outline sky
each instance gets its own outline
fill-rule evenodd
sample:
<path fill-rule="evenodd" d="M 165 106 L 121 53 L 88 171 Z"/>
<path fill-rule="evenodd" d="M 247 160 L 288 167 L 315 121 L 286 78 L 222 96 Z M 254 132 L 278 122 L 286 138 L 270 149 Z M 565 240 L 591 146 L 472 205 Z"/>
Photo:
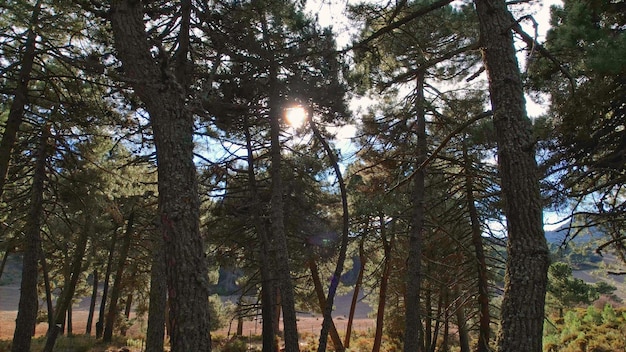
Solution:
<path fill-rule="evenodd" d="M 340 49 L 349 45 L 351 36 L 357 34 L 357 29 L 346 20 L 345 7 L 346 3 L 355 4 L 362 1 L 346 0 L 309 0 L 306 4 L 306 10 L 318 18 L 319 24 L 324 27 L 332 26 L 338 36 L 337 41 Z M 527 33 L 534 36 L 536 32 L 538 42 L 543 44 L 547 32 L 550 28 L 550 6 L 555 5 L 562 5 L 562 0 L 534 0 L 526 4 L 509 7 L 516 17 L 531 14 L 538 27 L 534 28 L 533 22 L 529 20 L 522 21 L 521 25 Z M 337 129 L 336 145 L 342 152 L 346 164 L 350 162 L 356 148 L 351 139 L 355 136 L 356 129 L 355 125 L 349 125 Z M 529 118 L 537 117 L 545 113 L 546 107 L 536 103 L 527 95 L 526 99 Z M 552 230 L 561 226 L 559 213 L 544 212 L 545 230 Z M 354 100 L 349 104 L 356 116 L 371 100 L 364 98 Z M 518 57 L 521 71 L 525 66 L 525 55 L 522 51 Z"/>

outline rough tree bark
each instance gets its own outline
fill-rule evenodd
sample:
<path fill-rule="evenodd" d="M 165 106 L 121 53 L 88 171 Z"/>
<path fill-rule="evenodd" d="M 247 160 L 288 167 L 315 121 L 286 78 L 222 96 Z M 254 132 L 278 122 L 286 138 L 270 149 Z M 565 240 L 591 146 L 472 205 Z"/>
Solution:
<path fill-rule="evenodd" d="M 187 96 L 186 92 L 188 79 L 178 72 L 191 72 L 188 66 L 190 0 L 181 0 L 181 19 L 177 49 L 172 61 L 152 58 L 150 42 L 143 19 L 145 15 L 142 2 L 126 0 L 112 1 L 110 19 L 117 55 L 122 61 L 124 72 L 150 116 L 157 156 L 160 228 L 164 241 L 169 299 L 170 303 L 171 345 L 173 352 L 193 351 L 202 352 L 211 350 L 209 306 L 208 307 L 209 285 L 204 243 L 199 228 L 199 218 L 200 206 L 196 170 L 193 160 L 193 138 L 194 122 L 193 115 L 186 105 Z M 171 61 L 177 67 L 169 67 Z M 161 51 L 160 56 L 168 55 Z"/>
<path fill-rule="evenodd" d="M 271 166 L 270 170 L 271 186 L 271 208 L 270 212 L 271 228 L 272 257 L 276 268 L 276 276 L 279 287 L 280 300 L 282 308 L 285 350 L 291 352 L 299 351 L 299 341 L 293 284 L 289 267 L 289 256 L 284 221 L 283 181 L 281 172 L 282 158 L 282 149 L 280 141 L 281 123 L 283 112 L 282 100 L 278 85 L 279 66 L 274 57 L 273 48 L 269 37 L 267 19 L 263 17 L 261 23 L 266 52 L 269 59 L 269 90 L 270 154 Z"/>
<path fill-rule="evenodd" d="M 163 352 L 164 343 L 166 316 L 167 292 L 166 271 L 163 240 L 160 234 L 154 234 L 152 244 L 152 261 L 150 277 L 149 307 L 148 320 L 148 324 L 146 334 L 146 352 Z"/>
<path fill-rule="evenodd" d="M 512 28 L 515 23 L 504 0 L 475 0 L 479 20 L 483 58 L 488 78 L 498 152 L 498 163 L 507 222 L 507 257 L 504 294 L 501 313 L 501 323 L 497 339 L 497 351 L 541 351 L 547 271 L 549 266 L 548 249 L 543 229 L 541 199 L 539 189 L 539 174 L 535 158 L 535 142 L 531 133 L 531 125 L 526 112 L 521 78 L 513 41 Z"/>
<path fill-rule="evenodd" d="M 41 10 L 41 1 L 37 1 L 33 8 L 31 16 L 30 27 L 27 34 L 24 51 L 21 61 L 21 67 L 18 76 L 18 82 L 13 94 L 14 98 L 10 108 L 9 114 L 0 143 L 0 200 L 3 193 L 10 160 L 13 148 L 17 139 L 17 134 L 24 116 L 25 107 L 28 102 L 28 86 L 31 78 L 31 74 L 35 57 L 37 32 L 39 24 L 39 18 Z"/>
<path fill-rule="evenodd" d="M 43 213 L 43 195 L 46 176 L 46 151 L 48 140 L 49 126 L 43 128 L 37 155 L 30 197 L 30 208 L 27 228 L 25 232 L 22 271 L 22 277 L 20 287 L 20 296 L 11 352 L 30 351 L 31 339 L 35 329 L 38 306 L 37 286 L 38 282 L 38 257 L 40 245 L 41 218 Z"/>
<path fill-rule="evenodd" d="M 420 294 L 421 276 L 422 238 L 424 223 L 425 172 L 423 164 L 427 157 L 426 128 L 426 123 L 424 101 L 424 71 L 418 73 L 416 91 L 417 95 L 416 120 L 416 133 L 417 137 L 416 158 L 415 164 L 417 169 L 414 173 L 411 198 L 412 215 L 409 236 L 409 252 L 407 260 L 405 316 L 405 338 L 403 352 L 409 352 L 418 351 L 420 339 L 421 325 L 419 308 L 420 304 Z"/>

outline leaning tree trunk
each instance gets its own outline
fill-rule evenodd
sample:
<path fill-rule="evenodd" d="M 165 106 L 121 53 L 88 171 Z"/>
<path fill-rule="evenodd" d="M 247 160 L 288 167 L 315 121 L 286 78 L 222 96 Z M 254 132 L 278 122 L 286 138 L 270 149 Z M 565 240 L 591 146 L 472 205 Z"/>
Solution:
<path fill-rule="evenodd" d="M 197 177 L 193 153 L 194 145 L 193 140 L 194 122 L 193 115 L 186 105 L 187 78 L 174 75 L 179 71 L 192 72 L 186 61 L 188 57 L 190 0 L 181 0 L 181 20 L 178 40 L 177 59 L 170 61 L 179 67 L 170 68 L 166 59 L 156 60 L 151 53 L 152 45 L 148 37 L 143 19 L 145 15 L 142 2 L 118 0 L 112 2 L 110 19 L 116 51 L 122 62 L 125 73 L 150 116 L 157 156 L 160 228 L 164 241 L 168 288 L 170 303 L 171 347 L 173 352 L 193 351 L 202 352 L 211 350 L 209 306 L 209 283 L 205 249 L 199 226 L 200 207 Z"/>
<path fill-rule="evenodd" d="M 52 352 L 57 338 L 62 329 L 69 306 L 70 307 L 77 283 L 81 275 L 82 264 L 85 253 L 89 235 L 93 232 L 93 220 L 88 213 L 85 217 L 85 222 L 84 227 L 78 239 L 72 261 L 70 270 L 71 274 L 66 286 L 63 289 L 58 300 L 55 315 L 54 324 L 49 330 L 43 352 Z"/>
<path fill-rule="evenodd" d="M 320 278 L 319 274 L 319 270 L 316 263 L 314 258 L 310 258 L 307 262 L 311 274 L 315 292 L 319 303 L 320 309 L 323 313 L 327 308 L 327 302 L 324 293 L 323 285 Z M 332 341 L 335 347 L 335 351 L 343 350 L 343 346 L 342 342 L 335 325 L 331 318 L 329 328 L 326 332 L 322 331 L 322 333 L 328 334 L 330 332 Z M 327 350 L 324 347 L 323 351 Z"/>
<path fill-rule="evenodd" d="M 103 339 L 104 342 L 112 342 L 114 324 L 118 315 L 118 301 L 121 295 L 123 275 L 128 254 L 131 246 L 134 229 L 134 222 L 135 212 L 132 210 L 127 221 L 125 235 L 122 247 L 120 251 L 113 287 L 112 286 L 109 308 L 106 318 Z"/>
<path fill-rule="evenodd" d="M 6 263 L 8 259 L 9 254 L 11 253 L 11 249 L 9 248 L 7 248 L 4 253 L 2 261 L 0 263 L 0 279 L 2 278 L 2 274 L 3 274 Z"/>
<path fill-rule="evenodd" d="M 13 93 L 14 98 L 10 108 L 9 113 L 0 142 L 0 200 L 3 193 L 5 183 L 12 151 L 17 139 L 17 133 L 24 117 L 25 106 L 28 102 L 28 87 L 34 62 L 35 60 L 37 31 L 42 2 L 41 0 L 35 3 L 31 16 L 30 25 L 27 35 L 24 52 L 20 61 L 21 67 L 18 76 L 17 85 Z"/>
<path fill-rule="evenodd" d="M 89 308 L 86 326 L 85 333 L 87 335 L 91 335 L 94 313 L 95 315 L 95 307 L 98 294 L 98 287 L 99 283 L 98 274 L 98 270 L 94 269 L 92 273 L 92 291 Z"/>
<path fill-rule="evenodd" d="M 329 287 L 329 291 L 324 303 L 325 307 L 322 308 L 323 312 L 323 321 L 318 348 L 318 352 L 323 352 L 326 350 L 327 338 L 329 329 L 333 329 L 333 342 L 336 352 L 343 352 L 345 349 L 338 335 L 332 319 L 332 311 L 337 288 L 342 274 L 346 256 L 349 239 L 349 213 L 347 192 L 345 182 L 339 166 L 338 158 L 319 130 L 311 115 L 309 118 L 309 123 L 314 134 L 323 147 L 330 160 L 339 184 L 342 204 L 342 233 L 341 242 L 336 265 Z"/>
<path fill-rule="evenodd" d="M 409 352 L 419 351 L 421 325 L 419 308 L 420 302 L 421 268 L 422 247 L 424 222 L 425 172 L 425 168 L 423 164 L 427 157 L 426 126 L 424 99 L 424 71 L 418 73 L 416 90 L 417 96 L 416 133 L 417 137 L 416 158 L 416 168 L 413 178 L 411 201 L 412 213 L 409 237 L 409 252 L 407 260 L 405 316 L 405 338 L 403 352 Z"/>
<path fill-rule="evenodd" d="M 362 284 L 365 268 L 365 260 L 366 262 L 364 247 L 364 237 L 361 237 L 359 244 L 359 255 L 360 263 L 359 270 L 351 302 L 347 325 L 346 329 L 346 333 L 344 341 L 344 346 L 347 350 L 350 344 L 352 329 L 356 307 L 360 290 Z"/>
<path fill-rule="evenodd" d="M 478 273 L 477 284 L 478 292 L 477 299 L 479 307 L 479 318 L 478 339 L 476 352 L 490 352 L 489 342 L 491 334 L 491 322 L 489 302 L 488 271 L 486 257 L 484 252 L 481 225 L 477 209 L 475 204 L 474 189 L 474 175 L 475 171 L 468 153 L 467 144 L 463 141 L 463 161 L 465 165 L 465 189 L 467 201 L 468 211 L 470 218 L 472 243 L 474 248 L 476 268 Z"/>
<path fill-rule="evenodd" d="M 504 0 L 475 0 L 479 20 L 483 58 L 488 78 L 498 152 L 498 164 L 507 221 L 507 258 L 504 293 L 501 312 L 501 324 L 497 339 L 497 351 L 541 351 L 547 272 L 549 264 L 548 249 L 543 230 L 541 197 L 539 190 L 539 174 L 535 158 L 535 144 L 531 131 L 531 125 L 526 113 L 524 95 L 511 29 L 515 23 Z"/>
<path fill-rule="evenodd" d="M 24 240 L 25 248 L 23 256 L 22 275 L 20 287 L 20 296 L 11 352 L 30 351 L 31 339 L 35 329 L 38 307 L 38 296 L 37 292 L 38 276 L 38 257 L 40 246 L 41 219 L 43 212 L 43 196 L 46 173 L 46 150 L 48 141 L 49 127 L 45 126 L 42 130 L 41 141 L 38 149 L 30 197 L 30 208 L 27 227 Z"/>

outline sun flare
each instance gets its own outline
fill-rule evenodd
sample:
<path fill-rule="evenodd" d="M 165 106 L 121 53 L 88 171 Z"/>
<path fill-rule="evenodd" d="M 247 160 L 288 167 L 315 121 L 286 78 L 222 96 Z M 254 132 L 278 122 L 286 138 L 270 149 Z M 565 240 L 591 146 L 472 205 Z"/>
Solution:
<path fill-rule="evenodd" d="M 299 128 L 305 123 L 307 116 L 306 110 L 302 107 L 292 107 L 286 109 L 286 113 L 285 115 L 287 123 L 291 126 L 295 128 Z"/>

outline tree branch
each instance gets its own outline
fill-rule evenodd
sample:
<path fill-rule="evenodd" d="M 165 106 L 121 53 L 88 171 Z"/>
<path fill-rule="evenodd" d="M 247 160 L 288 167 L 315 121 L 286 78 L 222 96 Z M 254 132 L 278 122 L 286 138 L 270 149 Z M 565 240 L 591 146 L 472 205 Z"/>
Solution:
<path fill-rule="evenodd" d="M 560 61 L 556 58 L 542 45 L 538 41 L 523 30 L 518 20 L 515 20 L 511 14 L 512 25 L 512 29 L 521 36 L 522 40 L 528 44 L 534 52 L 535 48 L 541 55 L 553 62 L 560 72 L 564 74 L 567 79 L 569 80 L 572 94 L 575 92 L 576 86 L 575 80 L 568 70 L 563 66 Z M 520 17 L 520 21 L 526 18 L 532 18 L 532 16 L 525 16 L 521 18 Z"/>
<path fill-rule="evenodd" d="M 475 122 L 483 118 L 491 116 L 493 114 L 492 111 L 486 111 L 467 120 L 460 125 L 443 139 L 439 146 L 419 165 L 417 169 L 413 170 L 411 174 L 386 191 L 387 194 L 411 180 L 416 174 L 418 172 L 427 166 L 438 154 L 447 144 L 453 137 Z"/>
<path fill-rule="evenodd" d="M 352 46 L 339 52 L 345 52 L 356 49 L 361 48 L 367 47 L 369 43 L 385 34 L 390 32 L 415 19 L 429 13 L 430 12 L 440 8 L 452 2 L 454 0 L 438 0 L 430 5 L 422 8 L 410 14 L 405 17 L 382 28 L 373 33 L 368 37 Z"/>

